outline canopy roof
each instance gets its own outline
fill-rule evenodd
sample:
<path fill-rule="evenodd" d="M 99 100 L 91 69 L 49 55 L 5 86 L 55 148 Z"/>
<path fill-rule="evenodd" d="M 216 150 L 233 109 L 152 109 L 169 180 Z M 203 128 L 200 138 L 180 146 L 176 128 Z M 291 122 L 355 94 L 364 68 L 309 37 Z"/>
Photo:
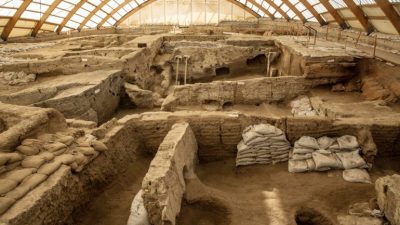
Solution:
<path fill-rule="evenodd" d="M 43 31 L 60 32 L 68 30 L 80 30 L 86 28 L 98 28 L 110 26 L 118 26 L 128 18 L 156 0 L 0 0 L 0 28 L 1 38 L 6 41 L 9 36 L 35 35 Z M 392 34 L 400 34 L 400 0 L 226 0 L 257 17 L 268 17 L 272 19 L 281 18 L 287 20 L 299 20 L 304 22 L 313 21 L 323 25 L 335 23 L 344 28 L 354 28 L 369 32 L 375 31 Z M 205 5 L 209 1 L 216 0 L 203 0 Z M 175 0 L 177 2 L 186 0 Z"/>

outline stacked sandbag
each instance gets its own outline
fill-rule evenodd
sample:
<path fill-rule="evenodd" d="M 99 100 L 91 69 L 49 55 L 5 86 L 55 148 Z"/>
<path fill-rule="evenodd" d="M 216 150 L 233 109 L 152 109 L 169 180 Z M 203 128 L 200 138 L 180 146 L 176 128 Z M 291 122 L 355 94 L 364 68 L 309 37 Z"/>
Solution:
<path fill-rule="evenodd" d="M 73 135 L 62 133 L 44 134 L 38 136 L 37 139 L 29 138 L 22 141 L 20 146 L 17 147 L 15 152 L 9 153 L 0 152 L 0 215 L 6 211 L 17 201 L 23 197 L 29 192 L 46 180 L 51 175 L 57 171 L 63 165 L 68 166 L 76 172 L 80 172 L 84 167 L 101 153 L 107 150 L 106 145 L 98 140 L 92 135 L 82 136 L 77 138 Z"/>
<path fill-rule="evenodd" d="M 309 97 L 305 96 L 299 96 L 294 100 L 290 102 L 290 105 L 292 109 L 291 111 L 294 116 L 315 116 L 317 115 L 317 111 L 313 109 Z"/>
<path fill-rule="evenodd" d="M 364 159 L 360 156 L 359 152 L 361 150 L 356 137 L 349 135 L 345 135 L 337 138 L 333 138 L 325 136 L 316 139 L 312 137 L 306 136 L 301 137 L 298 141 L 295 142 L 293 150 L 290 154 L 290 156 L 288 168 L 289 172 L 325 171 L 332 169 L 347 169 L 345 170 L 367 168 L 367 164 Z"/>
<path fill-rule="evenodd" d="M 242 133 L 242 139 L 237 146 L 238 151 L 236 161 L 236 166 L 248 165 L 257 164 L 273 164 L 281 162 L 284 162 L 288 160 L 288 154 L 291 147 L 289 142 L 288 142 L 284 133 L 279 129 L 271 125 L 267 124 L 249 125 Z"/>

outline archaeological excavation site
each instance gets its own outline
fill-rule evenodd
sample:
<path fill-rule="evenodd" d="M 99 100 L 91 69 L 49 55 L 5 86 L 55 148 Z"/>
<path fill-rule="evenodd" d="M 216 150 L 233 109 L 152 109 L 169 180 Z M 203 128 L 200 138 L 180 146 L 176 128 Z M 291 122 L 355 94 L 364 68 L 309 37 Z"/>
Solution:
<path fill-rule="evenodd" d="M 0 0 L 0 225 L 400 225 L 400 0 Z"/>

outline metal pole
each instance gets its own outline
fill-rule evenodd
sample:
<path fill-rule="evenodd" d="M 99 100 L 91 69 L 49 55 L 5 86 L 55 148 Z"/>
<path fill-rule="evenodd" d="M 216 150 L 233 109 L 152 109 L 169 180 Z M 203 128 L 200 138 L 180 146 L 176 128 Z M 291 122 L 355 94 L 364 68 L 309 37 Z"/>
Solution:
<path fill-rule="evenodd" d="M 179 56 L 176 56 L 175 58 L 177 62 L 176 75 L 176 80 L 175 84 L 178 85 L 179 85 L 178 81 L 179 73 L 179 65 L 180 59 L 183 57 Z"/>
<path fill-rule="evenodd" d="M 190 57 L 191 56 L 184 56 L 185 60 L 185 68 L 184 81 L 184 85 L 186 85 L 187 81 L 187 73 L 188 65 L 188 61 Z"/>
<path fill-rule="evenodd" d="M 361 36 L 361 31 L 360 31 L 355 44 L 355 47 L 357 47 L 359 40 Z"/>

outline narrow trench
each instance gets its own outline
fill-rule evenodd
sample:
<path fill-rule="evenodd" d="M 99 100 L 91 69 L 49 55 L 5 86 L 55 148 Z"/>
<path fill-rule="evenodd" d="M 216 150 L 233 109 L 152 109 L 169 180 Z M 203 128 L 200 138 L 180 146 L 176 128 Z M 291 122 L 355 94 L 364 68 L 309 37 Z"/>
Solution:
<path fill-rule="evenodd" d="M 97 196 L 81 211 L 73 215 L 73 222 L 70 224 L 79 225 L 126 225 L 130 212 L 132 201 L 137 192 L 140 190 L 143 178 L 148 170 L 152 157 L 146 155 L 140 156 L 128 165 L 127 164 L 125 172 L 118 175 L 110 184 L 105 187 L 103 192 Z"/>

